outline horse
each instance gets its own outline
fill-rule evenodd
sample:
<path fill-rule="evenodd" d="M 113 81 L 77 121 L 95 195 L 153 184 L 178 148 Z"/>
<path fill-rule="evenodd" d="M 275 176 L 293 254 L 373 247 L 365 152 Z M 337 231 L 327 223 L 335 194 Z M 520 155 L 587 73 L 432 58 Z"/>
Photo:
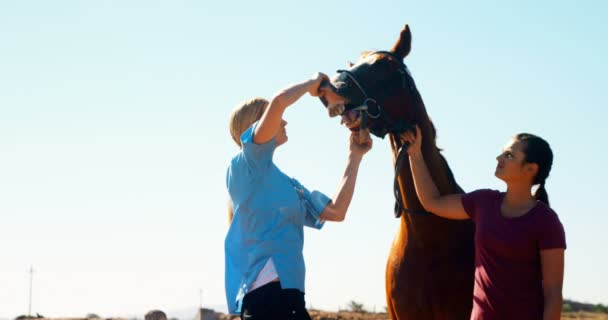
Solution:
<path fill-rule="evenodd" d="M 403 145 L 400 138 L 401 134 L 418 126 L 423 134 L 422 149 L 425 161 L 441 194 L 464 193 L 457 183 L 448 164 L 436 144 L 436 130 L 427 112 L 420 94 L 408 69 L 403 60 L 411 51 L 411 31 L 406 23 L 392 49 L 388 51 L 364 52 L 357 62 L 346 70 L 338 70 L 338 74 L 321 86 L 319 97 L 329 111 L 330 116 L 342 115 L 342 123 L 352 131 L 368 130 L 374 135 L 381 138 L 389 136 L 395 168 L 394 192 L 396 197 L 395 216 L 400 219 L 400 227 L 393 241 L 387 263 L 385 278 L 387 311 L 391 319 L 406 320 L 443 319 L 469 319 L 472 310 L 474 277 L 474 224 L 469 220 L 447 220 L 426 211 L 417 197 L 406 151 L 408 145 Z"/>

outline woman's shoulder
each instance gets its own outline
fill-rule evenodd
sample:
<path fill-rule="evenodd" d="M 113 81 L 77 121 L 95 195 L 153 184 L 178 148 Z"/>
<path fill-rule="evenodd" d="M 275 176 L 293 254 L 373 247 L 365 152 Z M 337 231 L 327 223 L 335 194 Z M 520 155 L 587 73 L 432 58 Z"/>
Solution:
<path fill-rule="evenodd" d="M 539 237 L 539 244 L 541 249 L 566 248 L 566 236 L 565 229 L 557 213 L 548 205 L 540 201 L 535 208 L 537 211 L 534 216 L 536 218 L 533 220 Z"/>
<path fill-rule="evenodd" d="M 248 165 L 242 150 L 241 150 L 232 157 L 226 171 L 226 184 L 229 189 L 231 185 L 235 183 L 242 184 L 253 179 L 254 172 Z"/>
<path fill-rule="evenodd" d="M 537 216 L 544 221 L 551 221 L 555 223 L 557 222 L 561 223 L 561 222 L 557 213 L 557 212 L 553 210 L 550 206 L 545 203 L 541 201 L 538 201 L 536 208 L 539 214 Z"/>
<path fill-rule="evenodd" d="M 497 198 L 501 196 L 502 192 L 492 189 L 479 189 L 474 191 L 473 191 L 466 194 L 467 197 L 470 197 L 476 199 L 492 199 Z"/>
<path fill-rule="evenodd" d="M 500 192 L 495 190 L 489 189 L 479 189 L 462 195 L 462 203 L 464 207 L 467 212 L 472 212 L 480 208 L 486 207 L 490 205 L 496 201 L 500 196 Z"/>
<path fill-rule="evenodd" d="M 227 170 L 230 172 L 231 171 L 238 171 L 243 169 L 243 168 L 246 164 L 246 160 L 243 153 L 243 150 L 239 150 L 239 152 L 234 155 L 231 159 L 228 166 Z"/>

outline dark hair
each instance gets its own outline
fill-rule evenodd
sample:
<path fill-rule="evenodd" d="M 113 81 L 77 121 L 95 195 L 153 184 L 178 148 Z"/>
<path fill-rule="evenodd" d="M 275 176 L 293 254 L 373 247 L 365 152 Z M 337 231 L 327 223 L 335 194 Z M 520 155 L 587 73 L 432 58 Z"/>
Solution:
<path fill-rule="evenodd" d="M 543 202 L 548 205 L 549 205 L 548 195 L 545 186 L 545 181 L 548 177 L 553 163 L 553 153 L 548 143 L 543 139 L 535 135 L 527 133 L 521 133 L 516 136 L 516 139 L 524 144 L 523 151 L 525 155 L 524 161 L 528 163 L 536 163 L 538 166 L 538 171 L 533 181 L 533 185 L 540 184 L 534 195 L 534 198 Z"/>

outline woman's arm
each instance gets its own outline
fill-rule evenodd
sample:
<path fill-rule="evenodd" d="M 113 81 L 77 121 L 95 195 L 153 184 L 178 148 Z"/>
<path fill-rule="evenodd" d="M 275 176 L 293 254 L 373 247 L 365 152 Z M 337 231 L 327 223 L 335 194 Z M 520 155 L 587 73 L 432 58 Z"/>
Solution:
<path fill-rule="evenodd" d="M 469 218 L 462 205 L 462 196 L 459 194 L 453 194 L 441 196 L 430 174 L 421 151 L 422 138 L 421 129 L 417 126 L 415 135 L 410 132 L 406 133 L 401 137 L 410 144 L 408 150 L 410 165 L 417 195 L 421 203 L 425 209 L 439 216 L 449 219 L 457 219 L 461 220 Z"/>
<path fill-rule="evenodd" d="M 562 248 L 541 250 L 541 264 L 543 281 L 544 307 L 543 320 L 559 320 L 561 316 L 562 304 L 563 303 L 562 290 L 564 270 L 564 249 Z"/>
<path fill-rule="evenodd" d="M 338 186 L 337 192 L 329 203 L 320 214 L 320 218 L 323 220 L 339 222 L 344 220 L 346 213 L 352 199 L 356 182 L 358 171 L 363 155 L 371 149 L 372 145 L 372 141 L 369 132 L 365 132 L 361 135 L 358 133 L 351 133 L 350 142 L 350 150 L 346 167 L 343 177 Z"/>
<path fill-rule="evenodd" d="M 283 114 L 287 107 L 288 107 L 294 103 L 303 95 L 307 92 L 313 96 L 317 96 L 320 83 L 328 77 L 324 74 L 318 72 L 312 79 L 299 83 L 293 85 L 280 91 L 270 102 L 259 122 L 254 133 L 253 141 L 257 144 L 263 144 L 271 140 L 276 134 L 280 126 Z"/>

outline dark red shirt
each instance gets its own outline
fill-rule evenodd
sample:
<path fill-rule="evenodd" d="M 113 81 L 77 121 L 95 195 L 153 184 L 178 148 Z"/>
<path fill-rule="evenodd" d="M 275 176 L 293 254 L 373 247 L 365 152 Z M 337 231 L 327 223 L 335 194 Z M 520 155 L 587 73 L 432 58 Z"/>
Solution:
<path fill-rule="evenodd" d="M 540 254 L 541 249 L 566 248 L 564 229 L 556 213 L 544 203 L 538 201 L 536 206 L 522 216 L 514 218 L 506 218 L 502 216 L 500 208 L 504 194 L 498 191 L 485 189 L 463 195 L 462 202 L 465 211 L 476 224 L 475 242 L 476 247 L 475 260 L 476 264 L 473 309 L 470 320 L 531 319 L 542 319 L 544 303 Z"/>

